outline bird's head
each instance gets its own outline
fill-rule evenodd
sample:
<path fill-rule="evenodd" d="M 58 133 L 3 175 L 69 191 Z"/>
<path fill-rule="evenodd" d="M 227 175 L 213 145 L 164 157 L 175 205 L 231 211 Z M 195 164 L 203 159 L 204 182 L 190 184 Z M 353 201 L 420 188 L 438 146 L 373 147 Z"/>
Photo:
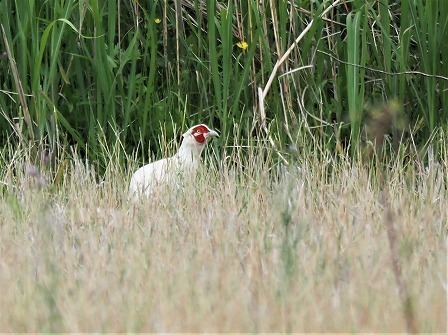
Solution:
<path fill-rule="evenodd" d="M 212 137 L 218 137 L 219 135 L 217 132 L 209 128 L 207 125 L 203 124 L 199 124 L 199 125 L 194 126 L 187 130 L 188 131 L 183 134 L 183 141 L 189 142 L 196 145 L 201 146 L 205 145 L 208 139 Z"/>
<path fill-rule="evenodd" d="M 183 139 L 180 150 L 182 154 L 188 155 L 189 157 L 194 156 L 200 156 L 200 155 L 206 144 L 211 137 L 218 137 L 219 135 L 217 132 L 211 129 L 205 124 L 200 124 L 190 128 L 182 135 Z"/>

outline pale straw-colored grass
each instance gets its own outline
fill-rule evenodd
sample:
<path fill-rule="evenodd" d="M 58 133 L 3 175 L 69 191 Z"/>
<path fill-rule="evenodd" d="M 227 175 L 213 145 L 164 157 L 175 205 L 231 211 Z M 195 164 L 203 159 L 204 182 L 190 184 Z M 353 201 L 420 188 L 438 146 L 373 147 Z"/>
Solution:
<path fill-rule="evenodd" d="M 91 166 L 75 157 L 66 164 L 65 173 L 59 186 L 40 186 L 34 182 L 37 176 L 26 174 L 26 155 L 15 154 L 14 165 L 5 165 L 2 182 L 9 185 L 0 199 L 0 331 L 5 332 L 262 332 L 406 332 L 409 316 L 417 330 L 423 332 L 446 332 L 447 300 L 446 240 L 448 203 L 446 188 L 446 161 L 425 166 L 416 162 L 403 167 L 393 166 L 385 172 L 387 189 L 380 186 L 371 169 L 357 161 L 310 155 L 302 159 L 302 173 L 295 168 L 272 165 L 272 159 L 261 149 L 251 149 L 246 160 L 233 154 L 222 162 L 216 163 L 194 181 L 186 182 L 183 189 L 163 189 L 151 199 L 134 204 L 127 201 L 127 186 L 130 171 L 125 175 L 112 167 L 100 181 Z M 397 284 L 393 263 L 393 252 L 399 261 L 401 284 Z M 411 302 L 410 312 L 404 308 L 400 295 L 402 289 Z M 396 239 L 392 248 L 389 242 L 387 230 L 392 224 Z"/>

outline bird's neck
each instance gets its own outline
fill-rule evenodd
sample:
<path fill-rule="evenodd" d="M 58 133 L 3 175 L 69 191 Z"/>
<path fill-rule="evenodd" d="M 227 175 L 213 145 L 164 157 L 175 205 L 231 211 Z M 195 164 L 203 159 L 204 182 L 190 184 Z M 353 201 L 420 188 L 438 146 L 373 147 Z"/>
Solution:
<path fill-rule="evenodd" d="M 192 164 L 194 164 L 200 161 L 200 158 L 203 147 L 188 143 L 183 142 L 180 147 L 178 152 L 176 155 L 179 160 L 183 163 Z"/>

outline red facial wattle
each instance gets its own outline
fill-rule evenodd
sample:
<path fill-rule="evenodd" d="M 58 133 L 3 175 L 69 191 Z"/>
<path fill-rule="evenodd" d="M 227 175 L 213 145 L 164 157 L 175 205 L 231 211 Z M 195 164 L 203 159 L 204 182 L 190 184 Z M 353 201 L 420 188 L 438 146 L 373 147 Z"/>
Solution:
<path fill-rule="evenodd" d="M 196 141 L 201 144 L 206 142 L 205 134 L 209 133 L 209 129 L 201 124 L 193 129 L 192 134 Z"/>

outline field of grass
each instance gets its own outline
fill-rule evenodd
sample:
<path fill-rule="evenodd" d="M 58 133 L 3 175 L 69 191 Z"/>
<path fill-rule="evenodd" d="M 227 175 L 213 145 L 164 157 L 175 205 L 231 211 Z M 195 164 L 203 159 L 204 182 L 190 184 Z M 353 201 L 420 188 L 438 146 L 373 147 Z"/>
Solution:
<path fill-rule="evenodd" d="M 371 166 L 345 156 L 317 154 L 312 150 L 304 150 L 296 165 L 283 166 L 276 163 L 265 144 L 259 143 L 239 155 L 242 150 L 229 150 L 220 161 L 210 148 L 206 153 L 207 168 L 180 189 L 162 189 L 150 199 L 137 203 L 127 201 L 127 184 L 135 163 L 124 169 L 112 163 L 100 180 L 90 164 L 73 153 L 65 157 L 62 176 L 57 186 L 44 180 L 46 173 L 30 165 L 30 154 L 26 150 L 2 151 L 0 180 L 6 190 L 0 201 L 0 332 L 235 332 L 404 332 L 411 329 L 426 332 L 445 332 L 447 311 L 447 216 L 448 210 L 446 145 L 442 160 L 434 160 L 429 149 L 423 158 L 402 163 L 402 159 L 390 160 L 387 165 Z"/>
<path fill-rule="evenodd" d="M 106 0 L 44 0 L 26 1 L 0 0 L 0 332 L 274 332 L 447 332 L 448 134 L 448 1 L 330 0 L 323 1 L 213 0 Z M 196 179 L 186 180 L 180 188 L 160 188 L 151 199 L 135 203 L 128 201 L 128 185 L 132 172 L 143 163 L 176 151 L 175 136 L 197 123 L 205 123 L 221 132 L 204 153 L 206 165 Z"/>

